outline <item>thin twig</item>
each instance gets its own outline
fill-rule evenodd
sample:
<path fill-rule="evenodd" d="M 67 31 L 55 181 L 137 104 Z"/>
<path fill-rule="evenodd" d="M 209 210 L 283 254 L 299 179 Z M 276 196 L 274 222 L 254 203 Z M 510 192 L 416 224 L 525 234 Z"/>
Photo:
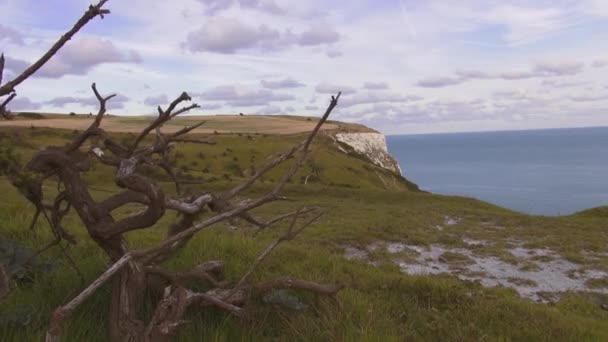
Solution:
<path fill-rule="evenodd" d="M 0 86 L 2 85 L 3 75 L 5 62 L 5 58 L 3 53 L 1 53 L 0 56 Z"/>
<path fill-rule="evenodd" d="M 6 109 L 6 106 L 16 97 L 16 93 L 14 92 L 12 92 L 0 105 L 0 115 L 6 119 L 7 120 L 13 119 L 12 118 L 12 117 Z"/>
<path fill-rule="evenodd" d="M 0 96 L 3 96 L 13 92 L 16 86 L 17 86 L 36 72 L 44 65 L 79 31 L 91 20 L 98 16 L 99 16 L 103 19 L 104 15 L 109 14 L 110 10 L 101 8 L 109 0 L 101 0 L 95 5 L 91 5 L 79 20 L 75 23 L 73 27 L 59 38 L 48 51 L 35 62 L 15 78 L 0 87 Z"/>

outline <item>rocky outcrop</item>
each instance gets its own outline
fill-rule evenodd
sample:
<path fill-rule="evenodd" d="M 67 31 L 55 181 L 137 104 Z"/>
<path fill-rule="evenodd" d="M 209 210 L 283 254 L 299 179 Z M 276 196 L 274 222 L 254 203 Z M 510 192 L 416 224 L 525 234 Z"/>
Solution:
<path fill-rule="evenodd" d="M 388 151 L 385 136 L 380 133 L 337 133 L 334 137 L 339 144 L 339 148 L 345 153 L 349 153 L 349 149 L 363 156 L 371 162 L 376 165 L 400 175 L 402 174 L 401 170 L 398 163 L 392 155 Z"/>

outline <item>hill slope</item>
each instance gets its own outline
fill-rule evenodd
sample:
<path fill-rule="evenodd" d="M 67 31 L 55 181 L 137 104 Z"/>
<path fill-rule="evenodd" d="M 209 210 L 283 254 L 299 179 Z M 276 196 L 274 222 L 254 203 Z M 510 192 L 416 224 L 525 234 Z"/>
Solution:
<path fill-rule="evenodd" d="M 208 134 L 216 132 L 221 133 L 232 133 L 291 134 L 311 131 L 317 121 L 317 118 L 298 116 L 274 115 L 270 116 L 260 115 L 192 115 L 178 116 L 164 126 L 163 131 L 168 133 L 176 131 L 187 125 L 192 125 L 205 120 L 204 125 L 194 130 L 193 133 Z M 0 127 L 37 127 L 65 129 L 86 129 L 93 120 L 93 116 L 85 115 L 76 115 L 29 113 L 20 113 L 12 121 L 0 121 Z M 156 118 L 152 116 L 123 116 L 107 115 L 104 119 L 104 129 L 111 132 L 120 132 L 125 133 L 140 132 L 143 126 Z M 342 130 L 352 132 L 376 132 L 362 125 L 330 121 L 322 127 L 322 130 Z"/>
<path fill-rule="evenodd" d="M 338 281 L 348 286 L 338 297 L 339 305 L 330 300 L 319 300 L 297 293 L 290 293 L 290 300 L 304 305 L 295 309 L 284 303 L 258 303 L 252 313 L 256 319 L 244 322 L 220 312 L 190 313 L 192 323 L 177 340 L 181 341 L 284 340 L 364 340 L 375 341 L 430 340 L 608 340 L 607 313 L 600 306 L 607 303 L 608 278 L 588 278 L 608 271 L 608 234 L 602 209 L 560 218 L 536 217 L 517 213 L 472 199 L 423 193 L 400 176 L 373 164 L 363 156 L 341 152 L 328 130 L 314 145 L 310 161 L 286 188 L 285 195 L 299 203 L 281 201 L 255 211 L 262 219 L 300 205 L 318 205 L 326 209 L 324 217 L 290 244 L 280 246 L 254 276 L 259 279 L 285 274 L 321 281 Z M 177 162 L 192 189 L 223 189 L 241 180 L 255 166 L 302 139 L 301 133 L 274 135 L 246 132 L 231 134 L 209 134 L 218 145 L 182 145 L 176 151 Z M 0 341 L 40 341 L 52 309 L 64 302 L 80 284 L 78 276 L 68 265 L 60 249 L 56 248 L 47 253 L 49 263 L 40 261 L 35 268 L 23 270 L 12 293 L 0 303 Z M 209 259 L 225 259 L 229 281 L 245 270 L 269 242 L 281 235 L 283 226 L 259 233 L 242 221 L 236 227 L 220 226 L 199 234 L 181 255 L 166 266 L 172 269 L 183 269 Z M 555 305 L 540 304 L 521 296 L 518 286 L 536 287 L 526 278 L 495 278 L 495 284 L 484 283 L 483 279 L 491 279 L 490 269 L 471 269 L 489 259 L 501 267 L 511 266 L 525 276 L 539 272 L 538 267 L 546 264 L 577 265 L 576 271 L 565 275 L 574 281 L 584 279 L 585 289 L 548 294 L 535 300 L 550 301 Z M 0 235 L 6 241 L 19 241 L 26 246 L 41 246 L 52 238 L 48 228 L 40 223 L 35 230 L 27 229 L 32 209 L 3 178 L 0 182 Z M 103 327 L 107 308 L 107 289 L 88 300 L 68 327 L 66 340 L 106 341 Z M 44 145 L 65 143 L 75 132 L 64 129 L 0 128 L 0 144 L 14 146 L 25 158 Z M 88 239 L 76 217 L 69 215 L 65 226 L 80 242 L 68 249 L 88 283 L 104 268 L 106 257 Z M 96 164 L 88 176 L 94 187 L 93 196 L 104 199 L 115 188 L 110 170 Z M 168 221 L 163 221 L 154 228 L 128 234 L 129 243 L 136 248 L 162 240 Z M 244 196 L 252 197 L 269 188 L 282 170 L 276 170 Z M 118 139 L 129 139 L 129 133 L 115 133 Z M 467 275 L 470 281 L 458 279 L 461 274 Z M 8 260 L 16 261 L 15 252 Z M 408 275 L 426 269 L 422 274 Z"/>

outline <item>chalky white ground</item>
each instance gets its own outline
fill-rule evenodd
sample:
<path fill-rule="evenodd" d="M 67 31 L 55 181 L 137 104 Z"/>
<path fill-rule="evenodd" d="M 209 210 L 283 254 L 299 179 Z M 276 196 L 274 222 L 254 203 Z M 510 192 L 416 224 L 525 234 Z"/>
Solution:
<path fill-rule="evenodd" d="M 426 246 L 419 246 L 398 242 L 377 241 L 363 248 L 348 245 L 344 245 L 344 255 L 347 259 L 364 261 L 374 265 L 378 262 L 371 259 L 370 253 L 384 247 L 391 257 L 392 262 L 396 263 L 404 273 L 415 275 L 429 275 L 448 274 L 467 281 L 477 281 L 487 287 L 502 286 L 515 289 L 521 297 L 527 298 L 540 302 L 550 302 L 559 299 L 560 294 L 571 291 L 577 292 L 581 291 L 594 292 L 608 294 L 608 288 L 591 288 L 585 283 L 590 280 L 608 278 L 608 272 L 604 270 L 586 268 L 581 265 L 567 260 L 555 251 L 545 248 L 527 248 L 523 246 L 523 242 L 516 242 L 514 247 L 506 250 L 515 257 L 526 262 L 527 266 L 534 265 L 534 267 L 526 267 L 520 263 L 508 263 L 495 256 L 484 256 L 476 255 L 473 250 L 481 246 L 492 245 L 491 241 L 477 240 L 465 237 L 463 241 L 467 248 L 453 248 L 437 244 Z M 451 262 L 442 257 L 447 252 L 456 253 L 467 258 L 462 262 Z M 455 224 L 456 218 L 446 219 L 446 224 Z M 590 259 L 599 256 L 592 253 L 586 252 Z M 412 256 L 406 259 L 403 255 Z"/>

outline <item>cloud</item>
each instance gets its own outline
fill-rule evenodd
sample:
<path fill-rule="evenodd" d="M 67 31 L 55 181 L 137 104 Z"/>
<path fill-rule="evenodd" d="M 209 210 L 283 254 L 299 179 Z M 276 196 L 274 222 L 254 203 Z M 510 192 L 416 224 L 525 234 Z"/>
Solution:
<path fill-rule="evenodd" d="M 277 15 L 285 13 L 285 9 L 276 4 L 276 2 L 272 0 L 196 0 L 206 6 L 205 13 L 209 15 L 213 15 L 225 10 L 237 4 L 242 8 L 256 10 L 268 13 Z"/>
<path fill-rule="evenodd" d="M 85 107 L 97 107 L 99 103 L 97 99 L 93 96 L 89 97 L 82 97 L 62 96 L 60 97 L 56 97 L 44 102 L 44 104 L 53 106 L 63 108 L 68 105 L 79 105 Z M 124 95 L 118 94 L 118 95 L 110 99 L 107 104 L 107 109 L 123 109 L 126 103 L 130 101 L 130 99 Z"/>
<path fill-rule="evenodd" d="M 491 73 L 475 70 L 456 71 L 455 76 L 443 77 L 432 77 L 421 80 L 416 83 L 417 86 L 429 88 L 438 88 L 460 84 L 471 80 L 488 79 L 517 80 L 547 77 L 552 77 L 571 76 L 581 73 L 584 67 L 583 63 L 561 62 L 536 62 L 531 70 L 526 70 L 508 71 L 496 73 Z"/>
<path fill-rule="evenodd" d="M 209 104 L 201 105 L 201 109 L 204 110 L 215 110 L 219 109 L 223 107 L 223 105 L 219 103 L 214 103 L 216 104 Z"/>
<path fill-rule="evenodd" d="M 481 71 L 475 70 L 460 70 L 455 72 L 457 76 L 458 77 L 464 79 L 462 80 L 475 79 L 483 79 L 492 78 L 492 76 L 487 73 Z"/>
<path fill-rule="evenodd" d="M 509 46 L 515 46 L 536 41 L 548 35 L 553 34 L 559 31 L 569 24 L 568 9 L 557 6 L 539 6 L 519 4 L 511 4 L 507 3 L 493 7 L 486 14 L 482 16 L 482 20 L 489 24 L 499 25 L 503 27 L 505 31 L 503 37 Z"/>
<path fill-rule="evenodd" d="M 417 101 L 423 98 L 419 96 L 407 95 L 403 95 L 387 93 L 371 93 L 357 94 L 353 96 L 343 98 L 340 103 L 340 107 L 345 108 L 358 105 L 367 104 L 380 103 L 384 102 L 389 103 L 403 103 Z"/>
<path fill-rule="evenodd" d="M 275 81 L 271 81 L 263 80 L 262 79 L 261 84 L 264 88 L 271 89 L 279 89 L 294 88 L 303 87 L 306 85 L 302 83 L 290 78 L 286 78 L 286 79 Z"/>
<path fill-rule="evenodd" d="M 519 128 L 607 124 L 608 116 L 572 115 L 607 106 L 597 95 L 605 94 L 608 61 L 598 26 L 608 13 L 591 10 L 590 1 L 608 8 L 603 0 L 541 0 L 536 1 L 508 0 L 502 1 L 468 0 L 456 3 L 438 0 L 421 1 L 403 0 L 389 2 L 355 1 L 349 7 L 336 2 L 296 2 L 283 0 L 188 0 L 178 5 L 165 1 L 131 0 L 114 3 L 111 28 L 102 23 L 88 28 L 66 47 L 80 47 L 81 38 L 103 37 L 112 42 L 110 58 L 101 59 L 108 49 L 81 52 L 81 59 L 58 55 L 59 66 L 40 71 L 57 77 L 61 74 L 84 75 L 88 77 L 65 77 L 24 83 L 19 94 L 40 102 L 42 110 L 59 108 L 42 102 L 52 99 L 54 104 L 79 111 L 87 103 L 95 113 L 97 106 L 86 85 L 93 80 L 105 84 L 123 78 L 116 91 L 133 95 L 133 100 L 120 102 L 129 113 L 147 113 L 154 109 L 144 103 L 161 94 L 171 94 L 175 87 L 203 91 L 207 100 L 193 95 L 208 113 L 253 113 L 260 109 L 270 112 L 286 112 L 290 105 L 312 115 L 324 109 L 330 95 L 344 91 L 337 114 L 348 114 L 349 119 L 392 123 L 384 126 L 390 132 L 498 129 L 510 128 L 501 117 L 486 126 L 479 121 L 499 114 L 509 119 L 508 108 L 521 115 L 535 111 L 548 115 L 551 120 L 523 122 Z M 14 59 L 7 61 L 6 80 L 29 65 L 56 37 L 60 28 L 45 11 L 31 11 L 32 1 L 0 1 L 4 20 L 0 29 L 0 45 Z M 547 109 L 539 109 L 544 97 L 555 100 L 550 109 L 562 106 L 571 110 L 567 120 Z M 68 1 L 57 14 L 80 13 L 79 1 Z M 448 128 L 437 119 L 470 118 L 470 122 Z M 211 92 L 213 85 L 235 85 L 223 95 Z M 144 64 L 134 65 L 138 60 L 128 50 L 135 50 L 147 59 Z M 431 122 L 427 125 L 397 125 L 402 114 L 404 122 Z M 513 93 L 494 96 L 492 92 L 503 89 Z M 413 94 L 425 97 L 419 101 L 408 97 Z M 201 85 L 201 74 L 209 82 Z M 475 111 L 474 115 L 466 115 L 467 110 Z M 84 89 L 86 93 L 79 93 L 74 89 Z M 182 42 L 183 50 L 175 49 Z M 422 87 L 411 87 L 419 82 Z"/>
<path fill-rule="evenodd" d="M 335 50 L 328 50 L 326 53 L 326 55 L 330 58 L 337 58 L 343 56 L 343 53 L 341 51 Z"/>
<path fill-rule="evenodd" d="M 92 97 L 81 98 L 69 96 L 64 96 L 60 97 L 56 97 L 43 103 L 56 107 L 63 107 L 69 104 L 76 104 L 84 106 L 93 106 L 98 105 L 99 102 L 96 98 Z M 109 100 L 112 101 L 113 99 Z"/>
<path fill-rule="evenodd" d="M 130 98 L 121 94 L 119 94 L 115 97 L 114 97 L 109 101 L 108 102 L 107 106 L 108 110 L 125 109 L 126 105 L 130 100 Z"/>
<path fill-rule="evenodd" d="M 314 46 L 324 44 L 329 44 L 337 42 L 340 38 L 340 34 L 333 29 L 321 26 L 314 26 L 308 30 L 301 33 L 298 37 L 297 41 L 299 45 L 308 46 Z"/>
<path fill-rule="evenodd" d="M 143 100 L 144 104 L 150 106 L 154 106 L 163 105 L 169 102 L 168 97 L 166 94 L 160 94 L 162 95 L 152 96 L 147 97 Z"/>
<path fill-rule="evenodd" d="M 265 115 L 282 114 L 284 113 L 282 109 L 280 107 L 276 106 L 267 106 L 257 111 L 256 114 Z"/>
<path fill-rule="evenodd" d="M 199 29 L 188 34 L 186 39 L 182 46 L 192 52 L 211 52 L 227 54 L 233 54 L 240 50 L 249 49 L 272 50 L 282 50 L 294 45 L 305 46 L 314 46 L 333 43 L 340 39 L 340 35 L 332 29 L 314 27 L 300 34 L 295 34 L 290 31 L 281 32 L 264 24 L 256 26 L 246 24 L 235 18 L 216 17 L 210 19 Z"/>
<path fill-rule="evenodd" d="M 0 41 L 7 41 L 13 44 L 18 45 L 23 45 L 24 43 L 24 39 L 22 34 L 16 30 L 6 26 L 0 24 Z"/>
<path fill-rule="evenodd" d="M 65 75 L 83 75 L 87 73 L 96 66 L 106 63 L 141 63 L 141 57 L 134 51 L 121 51 L 111 42 L 107 40 L 91 37 L 85 37 L 69 42 L 46 64 L 34 75 L 36 77 L 59 78 Z"/>
<path fill-rule="evenodd" d="M 364 108 L 360 110 L 348 112 L 341 111 L 336 115 L 340 120 L 355 121 L 370 125 L 379 126 L 392 126 L 396 124 L 411 123 L 417 123 L 430 122 L 435 120 L 433 113 L 422 105 L 405 105 L 383 104 L 375 104 L 368 108 Z"/>
<path fill-rule="evenodd" d="M 202 99 L 208 101 L 225 101 L 227 105 L 232 106 L 241 107 L 262 106 L 270 104 L 272 102 L 278 102 L 295 100 L 294 96 L 288 94 L 276 93 L 266 89 L 255 90 L 240 86 L 229 85 L 212 88 L 197 95 Z"/>
<path fill-rule="evenodd" d="M 330 94 L 335 95 L 339 92 L 343 92 L 341 93 L 345 95 L 348 94 L 352 94 L 356 92 L 356 90 L 352 87 L 344 85 L 340 85 L 332 84 L 325 82 L 319 84 L 315 87 L 315 91 L 318 93 L 323 94 Z"/>
<path fill-rule="evenodd" d="M 573 96 L 569 97 L 569 99 L 575 102 L 591 102 L 604 101 L 608 100 L 608 95 L 594 95 L 596 96 L 588 95 L 582 95 L 578 96 Z"/>
<path fill-rule="evenodd" d="M 579 74 L 583 69 L 584 65 L 581 63 L 573 63 L 565 62 L 559 63 L 541 62 L 537 62 L 534 66 L 532 70 L 524 71 L 504 72 L 494 76 L 489 75 L 485 78 L 499 78 L 507 80 L 515 80 L 545 77 L 552 77 L 569 76 Z"/>
<path fill-rule="evenodd" d="M 558 79 L 545 79 L 541 82 L 541 86 L 546 87 L 558 88 L 562 88 L 581 87 L 590 84 L 590 82 L 586 81 L 565 81 L 567 82 L 556 80 Z"/>
<path fill-rule="evenodd" d="M 23 71 L 27 68 L 29 67 L 30 63 L 24 60 L 12 58 L 8 56 L 5 56 L 5 71 L 8 70 L 15 74 L 21 73 Z"/>
<path fill-rule="evenodd" d="M 563 76 L 579 74 L 583 69 L 584 65 L 582 63 L 560 62 L 562 63 L 541 62 L 537 62 L 534 67 L 533 72 L 536 76 L 534 77 L 547 76 Z"/>
<path fill-rule="evenodd" d="M 594 60 L 596 61 L 592 62 L 592 66 L 596 68 L 602 68 L 608 66 L 608 60 Z"/>
<path fill-rule="evenodd" d="M 364 89 L 373 90 L 384 90 L 389 88 L 388 84 L 385 82 L 365 82 L 363 86 Z"/>
<path fill-rule="evenodd" d="M 497 77 L 498 78 L 506 80 L 515 80 L 528 79 L 540 76 L 530 71 L 510 71 L 508 72 L 504 72 L 499 74 Z M 462 81 L 466 81 L 466 79 Z"/>
<path fill-rule="evenodd" d="M 31 101 L 29 98 L 21 96 L 17 96 L 12 100 L 8 106 L 11 109 L 9 110 L 18 111 L 37 110 L 41 108 L 42 104 L 35 102 Z"/>
<path fill-rule="evenodd" d="M 415 84 L 420 87 L 431 88 L 437 88 L 449 86 L 458 84 L 463 83 L 465 79 L 457 77 L 431 77 L 419 81 Z"/>
<path fill-rule="evenodd" d="M 237 50 L 257 47 L 261 48 L 264 44 L 271 45 L 281 39 L 280 33 L 276 30 L 268 28 L 266 25 L 260 25 L 256 27 L 247 25 L 236 19 L 221 17 L 211 19 L 202 27 L 199 30 L 189 33 L 185 42 L 184 46 L 192 52 L 198 52 L 207 51 L 228 54 L 235 53 Z"/>

